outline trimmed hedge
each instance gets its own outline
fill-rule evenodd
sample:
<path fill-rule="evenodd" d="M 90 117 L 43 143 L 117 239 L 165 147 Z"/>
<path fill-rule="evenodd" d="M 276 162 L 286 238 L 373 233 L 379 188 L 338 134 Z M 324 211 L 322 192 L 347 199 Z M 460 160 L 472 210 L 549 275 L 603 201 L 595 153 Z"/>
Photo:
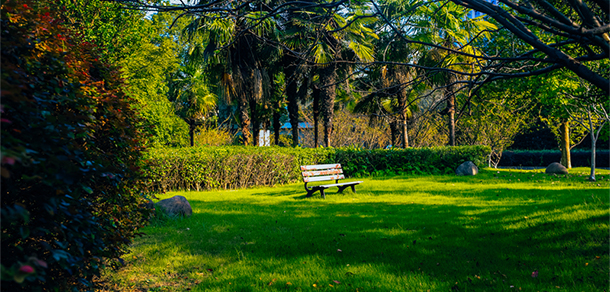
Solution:
<path fill-rule="evenodd" d="M 554 162 L 560 162 L 561 158 L 561 151 L 544 150 L 546 151 L 504 151 L 500 161 L 499 166 L 522 166 L 545 167 Z M 591 163 L 591 151 L 577 151 L 571 150 L 571 161 L 572 167 L 590 167 Z M 596 167 L 610 167 L 610 151 L 606 150 L 598 150 L 596 153 Z"/>
<path fill-rule="evenodd" d="M 164 148 L 151 150 L 145 156 L 148 167 L 146 174 L 153 191 L 162 192 L 177 190 L 197 190 L 245 188 L 253 186 L 282 184 L 301 180 L 299 165 L 341 163 L 347 176 L 356 177 L 402 174 L 451 174 L 459 164 L 469 160 L 480 166 L 484 165 L 491 151 L 488 146 L 473 146 L 418 148 L 383 150 L 383 149 L 370 150 L 353 148 L 301 148 L 227 146 L 219 147 Z"/>

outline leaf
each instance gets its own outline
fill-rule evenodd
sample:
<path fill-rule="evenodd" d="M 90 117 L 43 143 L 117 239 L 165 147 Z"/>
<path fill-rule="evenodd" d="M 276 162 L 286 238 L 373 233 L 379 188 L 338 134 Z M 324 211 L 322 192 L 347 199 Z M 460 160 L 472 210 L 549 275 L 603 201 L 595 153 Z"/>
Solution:
<path fill-rule="evenodd" d="M 340 284 L 340 282 L 336 280 L 333 280 L 334 283 L 339 284 Z"/>

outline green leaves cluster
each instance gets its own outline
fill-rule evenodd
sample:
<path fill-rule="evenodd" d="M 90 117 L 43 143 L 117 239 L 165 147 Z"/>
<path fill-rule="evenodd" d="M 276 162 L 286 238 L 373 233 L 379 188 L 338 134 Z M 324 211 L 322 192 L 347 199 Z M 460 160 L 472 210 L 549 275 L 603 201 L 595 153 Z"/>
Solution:
<path fill-rule="evenodd" d="M 116 262 L 145 223 L 148 214 L 140 206 L 144 201 L 142 194 L 144 187 L 140 174 L 140 159 L 147 137 L 142 129 L 145 125 L 130 105 L 134 101 L 125 95 L 119 70 L 102 59 L 99 47 L 89 41 L 80 30 L 68 26 L 70 18 L 62 16 L 50 1 L 8 1 L 2 5 L 2 115 L 1 126 L 2 242 L 2 289 L 8 291 L 71 291 L 92 289 L 92 280 L 104 266 Z"/>

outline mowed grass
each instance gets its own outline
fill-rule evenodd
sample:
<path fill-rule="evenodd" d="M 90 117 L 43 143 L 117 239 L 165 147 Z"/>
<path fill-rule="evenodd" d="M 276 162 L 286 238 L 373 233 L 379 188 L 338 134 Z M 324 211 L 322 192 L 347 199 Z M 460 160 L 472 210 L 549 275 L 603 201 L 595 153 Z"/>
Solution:
<path fill-rule="evenodd" d="M 103 280 L 108 290 L 127 291 L 458 291 L 607 291 L 609 284 L 609 170 L 597 170 L 597 182 L 587 182 L 588 168 L 576 168 L 567 176 L 548 176 L 540 171 L 484 169 L 475 177 L 439 176 L 400 176 L 362 179 L 356 194 L 347 189 L 343 194 L 335 194 L 336 188 L 328 191 L 326 201 L 318 196 L 306 199 L 303 184 L 238 190 L 199 192 L 174 192 L 161 195 L 161 199 L 181 194 L 189 200 L 193 209 L 192 217 L 153 222 L 144 232 L 148 235 L 136 240 L 131 253 L 124 257 L 126 266 L 117 271 L 106 270 Z"/>

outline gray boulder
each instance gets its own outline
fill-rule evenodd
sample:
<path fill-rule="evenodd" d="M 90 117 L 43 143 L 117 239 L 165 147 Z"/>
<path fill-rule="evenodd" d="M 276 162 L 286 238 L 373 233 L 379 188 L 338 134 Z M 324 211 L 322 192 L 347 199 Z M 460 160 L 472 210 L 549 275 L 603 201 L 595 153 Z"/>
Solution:
<path fill-rule="evenodd" d="M 160 201 L 155 204 L 156 207 L 160 207 L 170 216 L 176 216 L 181 215 L 187 217 L 192 216 L 192 209 L 187 199 L 183 196 L 176 196 L 166 199 Z"/>
<path fill-rule="evenodd" d="M 553 163 L 552 163 L 546 168 L 545 173 L 550 174 L 568 174 L 568 169 L 559 163 L 555 162 Z"/>
<path fill-rule="evenodd" d="M 478 174 L 478 167 L 471 161 L 467 161 L 458 166 L 456 170 L 456 172 L 455 170 L 456 175 L 461 175 L 470 176 Z"/>

